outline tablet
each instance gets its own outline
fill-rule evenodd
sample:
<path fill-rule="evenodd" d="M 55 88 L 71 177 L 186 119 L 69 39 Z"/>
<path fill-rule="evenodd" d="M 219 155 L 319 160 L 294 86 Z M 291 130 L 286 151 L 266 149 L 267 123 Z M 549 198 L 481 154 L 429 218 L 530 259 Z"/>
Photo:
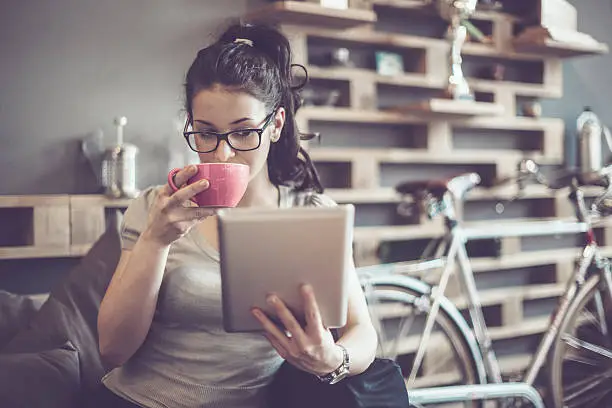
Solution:
<path fill-rule="evenodd" d="M 263 330 L 260 322 L 253 317 L 250 311 L 252 307 L 258 307 L 274 318 L 273 309 L 266 304 L 266 297 L 271 293 L 277 294 L 293 312 L 296 317 L 303 322 L 303 300 L 300 290 L 301 284 L 308 283 L 313 287 L 324 325 L 329 328 L 343 327 L 346 323 L 348 303 L 348 274 L 352 265 L 352 250 L 354 215 L 354 207 L 349 204 L 330 207 L 297 207 L 282 209 L 263 209 L 241 208 L 223 209 L 218 212 L 218 222 L 223 314 L 224 329 L 228 332 L 250 332 Z"/>

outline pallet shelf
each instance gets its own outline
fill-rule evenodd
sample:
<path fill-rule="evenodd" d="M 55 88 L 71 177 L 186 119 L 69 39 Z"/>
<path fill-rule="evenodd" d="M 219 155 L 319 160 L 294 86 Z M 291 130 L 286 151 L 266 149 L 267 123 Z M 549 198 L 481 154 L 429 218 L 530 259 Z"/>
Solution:
<path fill-rule="evenodd" d="M 42 255 L 52 257 L 57 257 L 67 252 L 69 247 L 70 237 L 66 227 L 69 223 L 69 201 L 66 196 L 58 195 L 34 195 L 32 196 L 4 196 L 0 202 L 0 223 L 2 227 L 0 234 L 0 259 L 32 258 Z"/>
<path fill-rule="evenodd" d="M 587 45 L 555 42 L 551 40 L 539 41 L 535 43 L 518 42 L 507 38 L 507 33 L 513 34 L 515 26 L 522 24 L 522 19 L 516 16 L 502 12 L 477 10 L 471 18 L 473 20 L 488 21 L 493 23 L 492 38 L 496 49 L 505 49 L 508 54 L 512 52 L 517 53 L 530 54 L 534 56 L 539 55 L 540 58 L 568 58 L 580 56 L 605 54 L 609 51 L 606 44 Z M 401 12 L 428 14 L 435 14 L 435 8 L 426 2 L 417 0 L 371 0 L 374 7 L 386 8 Z"/>
<path fill-rule="evenodd" d="M 374 22 L 377 15 L 370 10 L 360 9 L 355 9 L 343 10 L 324 7 L 313 3 L 298 1 L 277 1 L 259 9 L 243 17 L 243 20 L 249 22 L 262 22 L 274 24 L 291 24 L 295 23 L 299 24 L 341 29 Z"/>
<path fill-rule="evenodd" d="M 3 219 L 3 225 L 6 231 L 12 232 L 11 236 L 1 237 L 0 250 L 0 260 L 34 259 L 41 258 L 66 258 L 83 256 L 91 246 L 105 231 L 108 217 L 107 210 L 112 209 L 126 209 L 130 200 L 113 200 L 100 195 L 29 195 L 27 196 L 0 196 L 0 218 L 4 212 L 10 219 Z M 14 210 L 22 210 L 15 214 Z"/>

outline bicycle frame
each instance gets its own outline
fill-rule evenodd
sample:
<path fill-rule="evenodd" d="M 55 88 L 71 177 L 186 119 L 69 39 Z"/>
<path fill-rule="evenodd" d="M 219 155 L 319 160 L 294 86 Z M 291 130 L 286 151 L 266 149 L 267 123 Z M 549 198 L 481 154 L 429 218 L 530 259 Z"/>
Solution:
<path fill-rule="evenodd" d="M 563 320 L 570 306 L 584 284 L 590 266 L 594 265 L 601 274 L 609 293 L 612 297 L 612 281 L 609 264 L 604 262 L 605 257 L 600 253 L 584 203 L 583 196 L 577 188 L 573 188 L 570 197 L 577 208 L 577 219 L 510 223 L 496 223 L 492 227 L 478 228 L 464 227 L 454 219 L 453 202 L 446 202 L 446 209 L 444 213 L 448 230 L 442 240 L 437 242 L 435 257 L 440 257 L 447 253 L 446 262 L 438 284 L 432 287 L 431 306 L 408 381 L 409 386 L 415 380 L 418 368 L 422 361 L 441 301 L 445 298 L 444 293 L 450 277 L 458 266 L 461 289 L 466 298 L 469 312 L 473 325 L 473 330 L 481 355 L 484 368 L 489 380 L 497 385 L 502 383 L 501 371 L 495 354 L 492 348 L 492 342 L 485 322 L 473 272 L 466 249 L 466 243 L 471 240 L 492 239 L 513 236 L 536 236 L 580 233 L 585 234 L 587 242 L 577 262 L 577 267 L 567 287 L 551 317 L 550 324 L 529 364 L 522 383 L 532 388 L 538 374 L 545 363 Z M 432 252 L 432 248 L 428 246 L 424 254 Z M 446 193 L 444 200 L 451 200 Z"/>

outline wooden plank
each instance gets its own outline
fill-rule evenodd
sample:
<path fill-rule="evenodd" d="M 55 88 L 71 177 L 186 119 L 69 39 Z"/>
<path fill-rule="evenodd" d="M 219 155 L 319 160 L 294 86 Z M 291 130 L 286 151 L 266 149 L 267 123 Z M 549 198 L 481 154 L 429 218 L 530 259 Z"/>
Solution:
<path fill-rule="evenodd" d="M 432 3 L 421 0 L 371 0 L 371 2 L 374 6 L 383 7 L 409 12 L 433 14 L 438 14 L 433 7 Z M 497 21 L 501 19 L 505 19 L 514 22 L 519 22 L 521 18 L 505 13 L 492 11 L 478 10 L 469 18 L 476 20 L 489 21 Z"/>
<path fill-rule="evenodd" d="M 376 21 L 376 15 L 373 11 L 364 9 L 351 9 L 343 10 L 324 7 L 316 4 L 300 1 L 276 1 L 259 8 L 249 13 L 243 17 L 243 21 L 248 22 L 261 22 L 271 24 L 290 24 L 323 27 L 338 29 L 344 29 L 364 24 L 371 23 Z"/>
<path fill-rule="evenodd" d="M 338 202 L 359 204 L 388 203 L 397 203 L 403 198 L 391 187 L 377 187 L 366 189 L 337 189 L 329 188 L 325 190 L 325 193 Z M 508 185 L 495 188 L 476 188 L 469 193 L 466 198 L 467 201 L 479 201 L 504 200 L 514 198 L 518 192 L 517 188 L 512 185 Z M 563 189 L 559 191 L 552 192 L 543 186 L 536 185 L 532 185 L 527 187 L 521 195 L 520 201 L 554 197 L 558 197 L 559 203 L 564 202 L 570 205 L 567 199 L 567 189 Z M 602 193 L 598 188 L 589 188 L 584 191 L 585 197 L 596 197 Z M 569 217 L 573 216 L 573 212 L 569 212 L 565 210 L 557 210 L 557 216 L 565 216 Z M 404 200 L 411 200 L 411 197 L 405 197 Z"/>
<path fill-rule="evenodd" d="M 517 108 L 516 93 L 512 90 L 505 87 L 501 87 L 493 90 L 494 99 L 496 104 L 503 106 L 503 115 L 507 117 L 516 117 L 517 113 Z"/>
<path fill-rule="evenodd" d="M 17 259 L 26 259 L 49 258 L 55 258 L 70 257 L 72 256 L 68 247 L 58 246 L 39 247 L 31 246 L 17 246 L 13 247 L 0 247 L 0 259 L 4 260 Z"/>
<path fill-rule="evenodd" d="M 563 94 L 563 61 L 559 59 L 548 58 L 544 61 L 543 70 L 543 82 L 544 86 L 551 94 L 551 98 L 561 98 Z"/>
<path fill-rule="evenodd" d="M 451 153 L 453 148 L 453 144 L 452 129 L 448 121 L 431 121 L 428 126 L 427 149 L 431 154 L 437 152 L 442 153 Z"/>
<path fill-rule="evenodd" d="M 432 80 L 420 73 L 405 73 L 400 75 L 390 76 L 380 75 L 374 71 L 360 68 L 332 67 L 321 67 L 310 65 L 307 67 L 309 78 L 344 81 L 366 81 L 379 84 L 426 89 L 442 89 L 442 84 L 437 80 Z M 297 75 L 302 75 L 299 71 Z M 374 107 L 366 109 L 376 109 Z"/>
<path fill-rule="evenodd" d="M 468 83 L 474 91 L 495 93 L 500 90 L 506 90 L 520 96 L 543 98 L 553 98 L 559 96 L 556 89 L 551 90 L 551 89 L 542 84 L 511 81 L 499 81 L 474 78 L 468 78 Z"/>
<path fill-rule="evenodd" d="M 516 51 L 524 53 L 538 54 L 546 57 L 563 58 L 568 58 L 595 55 L 601 55 L 609 53 L 609 47 L 604 43 L 599 43 L 591 45 L 563 43 L 550 39 L 542 39 L 535 42 L 519 41 L 515 40 L 513 44 Z"/>
<path fill-rule="evenodd" d="M 358 76 L 349 82 L 349 97 L 350 101 L 349 106 L 355 109 L 374 110 L 377 108 L 377 87 L 375 81 L 368 75 L 361 76 Z"/>
<path fill-rule="evenodd" d="M 349 159 L 351 163 L 351 187 L 360 189 L 365 188 L 373 188 L 379 185 L 380 174 L 379 163 L 377 162 L 375 157 L 361 156 Z M 322 150 L 320 149 L 312 149 L 310 153 L 313 160 L 312 152 Z"/>
<path fill-rule="evenodd" d="M 409 72 L 393 76 L 381 75 L 372 70 L 360 68 L 332 67 L 307 66 L 309 77 L 320 79 L 346 81 L 362 79 L 385 85 L 421 89 L 444 90 L 447 80 L 447 68 L 445 64 L 441 64 L 439 59 L 446 53 L 437 51 L 428 51 L 425 55 L 436 55 L 437 65 L 426 56 L 425 63 L 428 67 L 426 73 L 415 73 Z M 552 98 L 558 96 L 559 92 L 556 88 L 546 87 L 542 84 L 535 84 L 511 81 L 497 81 L 472 78 L 468 78 L 468 82 L 474 91 L 493 93 L 501 89 L 523 96 L 530 97 Z M 299 70 L 298 76 L 303 75 Z"/>
<path fill-rule="evenodd" d="M 516 165 L 521 158 L 528 157 L 532 158 L 540 163 L 555 163 L 559 165 L 560 161 L 550 160 L 537 152 L 519 152 L 504 150 L 487 149 L 483 150 L 465 150 L 449 152 L 424 149 L 380 148 L 317 148 L 313 147 L 308 151 L 313 161 L 338 162 L 353 162 L 358 163 L 362 160 L 375 160 L 381 163 L 422 163 L 446 165 L 459 164 L 470 164 L 499 165 L 504 159 L 509 162 L 509 174 L 514 174 Z M 498 172 L 498 177 L 502 179 L 506 172 Z M 377 187 L 373 184 L 368 187 Z M 365 186 L 360 187 L 354 186 L 358 188 L 365 188 Z"/>
<path fill-rule="evenodd" d="M 430 122 L 430 118 L 415 114 L 379 111 L 360 110 L 344 108 L 316 107 L 307 106 L 300 109 L 297 116 L 302 116 L 305 120 L 340 123 L 362 123 L 385 124 L 426 124 Z M 553 123 L 557 123 L 562 122 L 562 119 L 554 118 L 536 118 L 518 117 L 514 118 L 498 117 L 493 116 L 491 117 L 472 117 L 468 118 L 460 117 L 447 119 L 455 127 L 479 129 L 522 130 L 529 130 L 540 131 L 545 130 Z"/>
<path fill-rule="evenodd" d="M 70 241 L 70 218 L 68 205 L 51 205 L 49 206 L 38 206 L 34 207 L 33 219 L 34 241 L 34 247 L 42 248 L 47 247 L 57 247 L 67 249 Z"/>
<path fill-rule="evenodd" d="M 509 296 L 505 298 L 502 304 L 501 313 L 501 318 L 502 326 L 506 327 L 511 326 L 515 327 L 520 326 L 524 319 L 523 312 L 523 302 L 521 297 L 515 296 Z M 516 332 L 514 333 L 509 333 L 510 337 L 521 335 Z"/>
<path fill-rule="evenodd" d="M 49 195 L 6 195 L 0 196 L 0 208 L 34 207 L 39 206 L 60 206 L 69 204 L 69 195 Z"/>
<path fill-rule="evenodd" d="M 404 105 L 388 108 L 386 110 L 403 113 L 409 112 L 417 114 L 434 115 L 470 116 L 493 115 L 501 115 L 505 112 L 503 105 L 493 103 L 472 101 L 456 100 L 440 98 L 432 98 L 426 100 Z"/>

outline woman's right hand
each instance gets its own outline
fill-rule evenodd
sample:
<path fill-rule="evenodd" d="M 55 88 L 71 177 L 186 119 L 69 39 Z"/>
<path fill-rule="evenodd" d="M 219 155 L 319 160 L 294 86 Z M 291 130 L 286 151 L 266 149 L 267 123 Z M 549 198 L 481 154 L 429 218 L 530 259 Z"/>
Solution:
<path fill-rule="evenodd" d="M 177 172 L 174 179 L 176 186 L 182 186 L 175 192 L 169 184 L 160 188 L 149 213 L 148 225 L 143 234 L 145 238 L 166 246 L 171 244 L 189 232 L 191 228 L 199 222 L 214 214 L 214 210 L 198 207 L 191 199 L 197 194 L 209 188 L 208 180 L 203 180 L 187 185 L 188 180 L 198 172 L 196 166 L 190 165 Z"/>

